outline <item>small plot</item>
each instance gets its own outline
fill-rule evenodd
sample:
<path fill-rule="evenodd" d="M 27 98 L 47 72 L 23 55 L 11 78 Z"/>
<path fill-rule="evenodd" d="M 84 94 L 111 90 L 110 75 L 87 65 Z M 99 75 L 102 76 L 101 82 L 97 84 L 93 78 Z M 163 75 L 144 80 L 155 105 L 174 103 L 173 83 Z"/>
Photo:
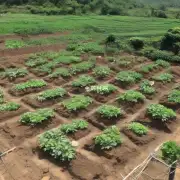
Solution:
<path fill-rule="evenodd" d="M 164 84 L 172 82 L 174 78 L 172 74 L 168 73 L 162 73 L 158 75 L 152 77 L 152 79 L 158 82 L 160 82 Z"/>
<path fill-rule="evenodd" d="M 111 84 L 99 84 L 101 85 L 97 85 L 91 86 L 86 88 L 87 94 L 95 99 L 95 100 L 100 102 L 103 103 L 115 98 L 117 93 L 118 93 L 118 88 L 115 86 Z"/>
<path fill-rule="evenodd" d="M 136 144 L 139 145 L 143 145 L 148 143 L 154 140 L 155 140 L 156 137 L 155 134 L 150 131 L 149 128 L 137 122 L 133 122 L 127 125 L 127 126 L 123 128 L 122 132 L 130 139 Z"/>
<path fill-rule="evenodd" d="M 87 120 L 95 126 L 101 129 L 103 129 L 109 126 L 114 125 L 119 121 L 125 117 L 125 113 L 122 109 L 112 105 L 101 105 L 103 106 L 98 107 L 96 111 L 96 112 L 89 116 L 86 116 Z"/>
<path fill-rule="evenodd" d="M 77 94 L 85 92 L 85 88 L 91 85 L 96 84 L 96 80 L 92 77 L 88 75 L 82 75 L 80 76 L 71 83 L 68 85 L 67 86 L 68 91 L 72 93 Z"/>
<path fill-rule="evenodd" d="M 23 101 L 32 106 L 33 107 L 37 108 L 50 106 L 58 102 L 64 98 L 68 97 L 67 91 L 63 88 L 56 88 L 52 89 L 49 89 L 42 92 L 36 95 L 31 95 L 23 98 Z"/>
<path fill-rule="evenodd" d="M 61 55 L 59 56 L 55 58 L 54 58 L 53 62 L 57 62 L 59 64 L 60 63 L 70 65 L 68 64 L 78 63 L 82 61 L 80 57 L 74 56 L 67 56 Z"/>
<path fill-rule="evenodd" d="M 121 94 L 117 97 L 117 101 L 123 108 L 127 112 L 132 113 L 136 112 L 136 110 L 142 107 L 144 103 L 145 99 L 145 96 L 140 92 L 133 90 L 129 90 L 125 92 L 126 93 Z"/>
<path fill-rule="evenodd" d="M 143 76 L 141 74 L 134 71 L 122 71 L 118 73 L 115 78 L 114 83 L 119 86 L 123 88 L 126 88 L 131 86 L 137 83 L 141 80 Z"/>
<path fill-rule="evenodd" d="M 92 108 L 96 107 L 96 105 L 93 101 L 93 99 L 88 96 L 81 95 L 77 95 L 65 100 L 61 102 L 63 103 L 58 104 L 55 108 L 55 109 L 60 115 L 68 118 L 71 117 L 73 118 L 79 116 L 83 117 L 85 112 L 86 113 L 92 109 Z"/>
<path fill-rule="evenodd" d="M 9 91 L 12 95 L 18 96 L 27 94 L 35 92 L 38 92 L 46 88 L 47 87 L 47 83 L 44 81 L 40 79 L 39 80 L 35 79 L 31 80 L 30 80 L 23 83 L 17 84 L 13 86 L 12 87 Z"/>

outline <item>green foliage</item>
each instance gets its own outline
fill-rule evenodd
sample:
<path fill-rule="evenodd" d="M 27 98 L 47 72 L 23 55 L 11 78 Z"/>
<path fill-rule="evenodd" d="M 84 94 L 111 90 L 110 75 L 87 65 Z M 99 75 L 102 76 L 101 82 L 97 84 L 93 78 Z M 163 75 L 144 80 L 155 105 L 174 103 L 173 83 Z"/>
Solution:
<path fill-rule="evenodd" d="M 171 82 L 173 79 L 174 78 L 172 74 L 166 73 L 161 73 L 160 75 L 154 76 L 152 78 L 153 80 L 163 82 L 164 83 Z"/>
<path fill-rule="evenodd" d="M 176 117 L 176 113 L 171 109 L 165 107 L 165 106 L 158 104 L 153 104 L 149 105 L 149 106 L 147 110 L 147 112 L 153 119 L 158 120 L 162 120 L 160 121 L 165 122 L 167 121 L 175 118 Z"/>
<path fill-rule="evenodd" d="M 130 130 L 137 135 L 140 136 L 146 135 L 148 132 L 148 128 L 141 124 L 137 122 L 133 122 L 128 125 L 128 129 Z"/>
<path fill-rule="evenodd" d="M 151 82 L 149 80 L 145 80 L 140 84 L 140 88 L 139 88 L 142 93 L 148 95 L 152 95 L 156 92 L 155 88 L 151 86 Z"/>
<path fill-rule="evenodd" d="M 110 149 L 118 146 L 122 144 L 122 141 L 121 136 L 119 130 L 116 126 L 111 126 L 113 127 L 110 127 L 104 130 L 102 134 L 99 135 L 94 138 L 95 142 L 95 145 L 100 146 L 101 149 Z"/>
<path fill-rule="evenodd" d="M 54 89 L 50 89 L 40 93 L 37 97 L 37 100 L 43 102 L 41 101 L 51 100 L 61 97 L 62 97 L 66 94 L 67 94 L 66 90 L 62 88 L 58 88 Z"/>
<path fill-rule="evenodd" d="M 39 109 L 34 112 L 30 112 L 24 113 L 25 114 L 21 115 L 20 122 L 26 124 L 31 125 L 35 126 L 34 125 L 42 123 L 45 121 L 49 120 L 55 116 L 54 112 L 53 110 L 48 108 L 43 108 L 45 109 Z"/>
<path fill-rule="evenodd" d="M 104 95 L 108 95 L 116 91 L 117 89 L 117 87 L 111 84 L 103 84 L 101 85 L 93 86 L 92 85 L 88 91 L 97 93 L 98 94 Z"/>
<path fill-rule="evenodd" d="M 142 75 L 141 74 L 134 71 L 122 71 L 120 72 L 116 75 L 115 80 L 121 83 L 128 85 L 133 84 L 137 82 L 142 79 Z"/>
<path fill-rule="evenodd" d="M 18 110 L 21 106 L 19 104 L 12 102 L 7 102 L 9 103 L 0 104 L 0 112 L 9 111 L 14 111 Z"/>
<path fill-rule="evenodd" d="M 137 91 L 133 90 L 129 90 L 127 91 L 121 95 L 119 95 L 118 100 L 120 102 L 128 102 L 135 103 L 144 101 L 145 97 L 143 94 Z"/>
<path fill-rule="evenodd" d="M 100 106 L 97 110 L 97 113 L 101 115 L 101 117 L 109 119 L 116 118 L 120 116 L 121 114 L 122 116 L 122 110 L 119 108 L 112 105 L 104 105 Z"/>
<path fill-rule="evenodd" d="M 61 125 L 60 129 L 63 133 L 67 134 L 69 133 L 73 133 L 79 130 L 83 130 L 88 128 L 88 122 L 84 120 L 78 119 L 74 120 L 73 119 L 72 123 L 68 124 L 65 124 Z"/>
<path fill-rule="evenodd" d="M 156 60 L 155 64 L 156 64 L 161 67 L 166 68 L 170 67 L 170 63 L 166 61 L 159 59 L 160 60 Z"/>
<path fill-rule="evenodd" d="M 74 96 L 71 98 L 63 101 L 62 103 L 65 108 L 70 111 L 77 111 L 82 109 L 86 109 L 93 101 L 92 98 L 91 98 L 88 96 L 81 95 L 77 95 L 75 96 Z"/>
<path fill-rule="evenodd" d="M 80 57 L 72 56 L 65 56 L 61 55 L 59 56 L 52 61 L 64 64 L 68 64 L 81 62 L 81 58 Z"/>
<path fill-rule="evenodd" d="M 134 37 L 130 39 L 130 43 L 133 47 L 135 50 L 139 50 L 143 48 L 144 44 L 145 44 L 143 39 L 138 37 Z"/>
<path fill-rule="evenodd" d="M 46 86 L 47 84 L 45 81 L 41 80 L 30 80 L 28 81 L 23 83 L 17 84 L 12 87 L 13 90 L 18 91 L 22 91 L 29 88 L 40 88 Z"/>
<path fill-rule="evenodd" d="M 1 88 L 0 91 L 0 103 L 1 105 L 4 101 L 4 94 Z"/>
<path fill-rule="evenodd" d="M 48 60 L 44 58 L 40 57 L 38 57 L 34 58 L 36 57 L 30 57 L 26 60 L 25 64 L 26 66 L 34 68 L 32 67 L 34 67 L 48 63 Z"/>
<path fill-rule="evenodd" d="M 176 142 L 172 141 L 168 141 L 164 143 L 161 148 L 162 155 L 162 159 L 166 161 L 169 165 L 173 164 L 174 162 L 180 159 L 180 147 Z"/>
<path fill-rule="evenodd" d="M 96 82 L 94 78 L 88 75 L 83 75 L 79 76 L 79 78 L 73 81 L 72 84 L 73 87 L 85 87 L 89 85 L 95 84 Z"/>
<path fill-rule="evenodd" d="M 24 47 L 25 45 L 26 44 L 22 41 L 18 40 L 6 40 L 5 43 L 5 47 L 9 49 L 20 48 Z"/>
<path fill-rule="evenodd" d="M 105 66 L 98 66 L 93 69 L 93 73 L 96 77 L 103 78 L 109 76 L 111 72 L 111 69 L 109 67 Z"/>
<path fill-rule="evenodd" d="M 145 73 L 147 73 L 152 72 L 156 67 L 157 69 L 157 65 L 155 64 L 147 64 L 149 65 L 145 65 L 141 66 L 140 71 L 140 72 Z"/>
<path fill-rule="evenodd" d="M 60 68 L 57 68 L 53 73 L 48 75 L 49 78 L 57 78 L 61 76 L 61 77 L 66 78 L 67 78 L 71 76 L 70 70 L 66 68 L 62 68 L 64 67 Z"/>
<path fill-rule="evenodd" d="M 70 141 L 68 139 L 61 131 L 56 129 L 57 130 L 53 130 L 47 131 L 40 136 L 39 139 L 39 144 L 41 149 L 43 149 L 43 151 L 48 153 L 53 157 L 58 160 L 62 161 L 70 161 L 74 159 L 76 154 L 75 149 L 72 145 Z"/>
<path fill-rule="evenodd" d="M 168 102 L 171 102 L 180 104 L 180 90 L 176 89 L 178 90 L 175 89 L 171 92 L 170 93 L 168 96 Z"/>

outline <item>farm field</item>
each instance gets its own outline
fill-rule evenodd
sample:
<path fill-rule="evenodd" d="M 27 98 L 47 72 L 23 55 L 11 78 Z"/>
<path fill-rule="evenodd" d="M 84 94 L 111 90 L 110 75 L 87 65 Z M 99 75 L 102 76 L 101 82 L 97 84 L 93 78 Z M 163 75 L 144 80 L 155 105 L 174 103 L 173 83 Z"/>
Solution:
<path fill-rule="evenodd" d="M 179 137 L 180 133 L 180 105 L 179 101 L 180 83 L 180 64 L 171 63 L 161 60 L 153 61 L 145 57 L 121 52 L 117 54 L 102 54 L 102 46 L 93 45 L 93 41 L 104 39 L 104 35 L 115 32 L 120 36 L 133 36 L 139 34 L 150 36 L 158 36 L 163 34 L 167 29 L 178 25 L 179 20 L 158 20 L 146 22 L 146 18 L 136 18 L 136 26 L 130 23 L 133 18 L 125 17 L 106 17 L 112 23 L 114 27 L 104 21 L 105 17 L 68 17 L 52 17 L 21 15 L 8 15 L 0 19 L 0 24 L 9 21 L 0 32 L 3 40 L 0 46 L 0 140 L 1 153 L 16 146 L 14 151 L 3 157 L 3 161 L 0 165 L 0 180 L 94 180 L 108 180 L 121 179 L 140 163 L 160 144 L 168 140 L 175 140 L 180 143 Z M 16 28 L 25 29 L 34 28 L 38 25 L 51 27 L 57 33 L 32 35 L 23 41 L 31 45 L 9 48 L 5 48 L 5 41 L 23 38 L 19 35 L 13 35 Z M 75 48 L 67 45 L 74 41 L 85 44 L 86 49 L 94 50 L 81 54 L 81 47 L 74 53 Z M 92 29 L 98 25 L 100 31 L 105 32 L 101 37 L 97 37 L 98 32 L 81 34 L 80 32 L 90 25 Z M 140 126 L 143 130 L 143 135 L 136 131 Z M 41 38 L 41 43 L 37 45 L 34 41 Z M 23 16 L 28 16 L 26 20 L 22 22 Z M 140 27 L 138 23 L 144 25 L 144 29 Z M 177 172 L 177 180 L 180 177 Z M 168 114 L 163 116 L 164 111 Z M 49 39 L 48 43 L 43 43 Z"/>

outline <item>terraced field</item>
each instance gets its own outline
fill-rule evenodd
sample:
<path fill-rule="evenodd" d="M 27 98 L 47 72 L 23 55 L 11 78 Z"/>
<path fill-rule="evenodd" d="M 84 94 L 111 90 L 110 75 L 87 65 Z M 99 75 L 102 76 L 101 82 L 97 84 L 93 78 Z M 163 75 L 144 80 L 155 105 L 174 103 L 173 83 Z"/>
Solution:
<path fill-rule="evenodd" d="M 41 46 L 16 50 L 1 50 L 0 71 L 0 84 L 1 88 L 0 95 L 0 141 L 1 153 L 15 146 L 15 150 L 2 158 L 4 163 L 0 163 L 0 178 L 3 180 L 44 180 L 48 179 L 55 180 L 91 180 L 95 179 L 102 180 L 121 179 L 121 177 L 126 175 L 146 157 L 156 146 L 169 139 L 175 139 L 179 141 L 178 137 L 180 133 L 179 125 L 180 115 L 180 104 L 179 100 L 180 82 L 180 66 L 176 64 L 170 64 L 161 60 L 155 62 L 143 57 L 122 53 L 115 56 L 101 56 L 89 54 L 84 54 L 80 56 L 75 55 L 70 51 L 63 50 L 66 46 L 60 45 L 51 46 Z M 136 132 L 137 126 L 143 128 L 143 135 Z M 168 112 L 166 117 L 159 112 Z M 110 138 L 110 143 L 104 140 Z M 61 150 L 65 152 L 60 154 Z M 43 53 L 37 53 L 43 51 Z"/>

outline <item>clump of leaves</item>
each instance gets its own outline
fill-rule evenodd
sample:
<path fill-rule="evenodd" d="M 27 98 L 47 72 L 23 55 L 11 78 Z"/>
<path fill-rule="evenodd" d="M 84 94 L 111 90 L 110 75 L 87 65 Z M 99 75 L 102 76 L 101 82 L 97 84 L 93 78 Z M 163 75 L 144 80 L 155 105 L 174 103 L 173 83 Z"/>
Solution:
<path fill-rule="evenodd" d="M 161 148 L 162 155 L 162 159 L 166 161 L 169 165 L 173 164 L 174 162 L 180 159 L 180 147 L 176 142 L 172 141 L 168 141 L 164 143 Z"/>
<path fill-rule="evenodd" d="M 147 111 L 148 115 L 149 115 L 155 120 L 162 120 L 160 121 L 165 122 L 167 121 L 175 118 L 176 117 L 176 113 L 171 109 L 165 107 L 165 106 L 158 104 L 152 104 L 148 107 Z"/>
<path fill-rule="evenodd" d="M 145 98 L 145 96 L 141 93 L 137 91 L 133 90 L 129 90 L 127 91 L 118 97 L 118 101 L 121 102 L 131 102 L 132 103 L 143 102 Z"/>
<path fill-rule="evenodd" d="M 140 72 L 144 73 L 148 73 L 152 71 L 156 68 L 157 68 L 157 65 L 155 64 L 147 64 L 149 65 L 144 65 L 140 68 Z"/>
<path fill-rule="evenodd" d="M 142 79 L 142 75 L 141 74 L 134 71 L 122 71 L 120 72 L 116 75 L 115 80 L 119 82 L 120 83 L 122 83 L 126 85 L 134 84 L 135 83 Z"/>
<path fill-rule="evenodd" d="M 93 69 L 93 73 L 96 77 L 101 78 L 103 78 L 109 76 L 111 72 L 111 69 L 109 67 L 105 66 L 99 66 L 97 67 L 96 67 Z"/>
<path fill-rule="evenodd" d="M 143 125 L 137 122 L 133 122 L 128 125 L 128 129 L 132 131 L 134 133 L 139 136 L 142 136 L 147 134 L 149 129 Z"/>
<path fill-rule="evenodd" d="M 113 127 L 110 127 L 104 130 L 102 134 L 99 135 L 94 138 L 95 144 L 96 145 L 100 147 L 102 149 L 110 149 L 122 144 L 122 141 L 121 136 L 119 130 L 116 126 L 111 126 Z"/>
<path fill-rule="evenodd" d="M 104 118 L 111 119 L 116 118 L 122 115 L 122 113 L 123 113 L 121 109 L 112 105 L 104 105 L 100 106 L 97 110 L 97 113 L 101 115 L 100 116 Z"/>
<path fill-rule="evenodd" d="M 47 84 L 45 81 L 41 80 L 30 80 L 28 81 L 23 83 L 17 84 L 12 87 L 13 90 L 20 91 L 30 88 L 40 88 L 46 86 Z"/>
<path fill-rule="evenodd" d="M 178 103 L 179 105 L 180 101 L 180 90 L 176 89 L 174 89 L 168 96 L 168 100 L 169 102 Z"/>
<path fill-rule="evenodd" d="M 52 61 L 64 64 L 68 64 L 81 62 L 81 58 L 80 57 L 72 56 L 63 56 L 61 55 L 57 57 Z"/>
<path fill-rule="evenodd" d="M 79 76 L 79 78 L 73 81 L 72 84 L 73 87 L 85 87 L 89 85 L 95 84 L 96 82 L 94 78 L 88 75 L 83 75 Z"/>
<path fill-rule="evenodd" d="M 170 63 L 166 61 L 160 59 L 156 61 L 155 64 L 161 67 L 166 68 L 170 67 Z"/>
<path fill-rule="evenodd" d="M 140 91 L 145 94 L 149 95 L 153 95 L 156 91 L 154 87 L 151 86 L 151 82 L 148 80 L 144 80 L 140 85 Z"/>
<path fill-rule="evenodd" d="M 62 103 L 65 108 L 70 111 L 77 111 L 82 109 L 86 109 L 93 101 L 93 99 L 88 96 L 81 95 L 78 95 L 74 96 L 71 98 L 63 101 Z"/>
<path fill-rule="evenodd" d="M 79 130 L 83 130 L 88 128 L 88 122 L 84 120 L 80 119 L 76 119 L 78 120 L 73 120 L 72 123 L 68 124 L 63 124 L 60 128 L 60 130 L 66 134 L 71 133 L 73 133 Z"/>
<path fill-rule="evenodd" d="M 53 110 L 48 108 L 43 108 L 45 109 L 38 109 L 38 110 L 34 112 L 30 112 L 24 113 L 25 114 L 21 115 L 20 122 L 26 124 L 30 125 L 34 125 L 44 122 L 42 121 L 46 121 L 49 120 L 55 116 L 55 114 Z"/>
<path fill-rule="evenodd" d="M 21 106 L 19 104 L 12 102 L 7 102 L 9 103 L 0 104 L 0 112 L 7 111 L 14 111 L 18 110 Z"/>
<path fill-rule="evenodd" d="M 48 63 L 48 60 L 44 58 L 40 57 L 35 58 L 31 57 L 27 60 L 26 59 L 25 65 L 32 68 L 42 65 Z"/>
<path fill-rule="evenodd" d="M 4 94 L 2 90 L 0 88 L 0 103 L 1 105 L 4 101 Z"/>
<path fill-rule="evenodd" d="M 173 79 L 173 75 L 168 73 L 162 73 L 162 74 L 155 76 L 151 77 L 154 79 L 152 80 L 159 81 L 164 83 L 171 82 Z"/>
<path fill-rule="evenodd" d="M 66 78 L 71 77 L 71 73 L 70 73 L 69 69 L 65 68 L 57 68 L 53 73 L 48 75 L 49 78 L 57 78 L 61 76 L 61 77 Z"/>
<path fill-rule="evenodd" d="M 111 84 L 101 84 L 103 85 L 91 86 L 88 91 L 96 93 L 102 95 L 108 95 L 116 91 L 117 89 L 117 87 Z"/>
<path fill-rule="evenodd" d="M 57 89 L 53 89 L 47 90 L 41 93 L 37 96 L 37 100 L 42 102 L 43 101 L 55 99 L 61 97 L 62 97 L 67 93 L 65 89 L 61 88 L 55 88 Z"/>
<path fill-rule="evenodd" d="M 51 130 L 44 133 L 39 137 L 39 144 L 41 149 L 43 149 L 43 151 L 48 153 L 53 157 L 63 162 L 64 161 L 70 161 L 74 159 L 76 154 L 75 149 L 72 145 L 68 138 L 64 135 L 64 133 L 59 130 L 55 129 L 57 130 Z"/>

